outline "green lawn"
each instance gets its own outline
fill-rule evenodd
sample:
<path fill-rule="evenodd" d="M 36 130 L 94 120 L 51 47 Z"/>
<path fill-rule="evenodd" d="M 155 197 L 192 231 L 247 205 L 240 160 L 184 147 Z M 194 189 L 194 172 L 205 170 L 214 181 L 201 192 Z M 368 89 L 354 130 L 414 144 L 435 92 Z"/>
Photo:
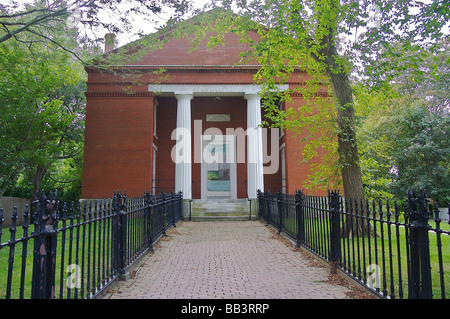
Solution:
<path fill-rule="evenodd" d="M 101 222 L 91 222 L 78 227 L 74 228 L 71 237 L 70 230 L 58 232 L 57 241 L 55 287 L 55 298 L 67 298 L 68 294 L 67 283 L 69 276 L 74 280 L 75 269 L 71 270 L 67 267 L 72 264 L 78 265 L 80 272 L 81 283 L 78 292 L 78 298 L 83 297 L 79 294 L 83 291 L 86 298 L 86 293 L 109 277 L 114 275 L 112 273 L 113 239 L 111 220 L 106 219 Z M 23 297 L 27 299 L 31 298 L 31 291 L 34 239 L 28 241 L 25 254 L 23 254 L 23 243 L 18 243 L 14 248 L 14 260 L 12 270 L 11 299 L 20 299 L 20 286 L 22 274 L 22 260 L 24 260 L 24 292 Z M 143 236 L 145 229 L 142 214 L 129 214 L 128 219 L 127 242 L 127 261 L 132 262 L 134 257 L 142 251 L 144 240 Z M 8 276 L 10 247 L 7 246 L 0 250 L 0 299 L 4 299 L 7 292 L 7 280 Z M 2 240 L 9 239 L 10 233 L 8 228 L 3 228 L 3 236 Z M 15 239 L 23 237 L 23 229 L 18 227 Z M 75 289 L 71 289 L 71 298 L 74 297 Z M 72 249 L 70 250 L 70 241 L 72 237 Z M 31 228 L 27 234 L 31 235 Z"/>
<path fill-rule="evenodd" d="M 385 289 L 389 296 L 393 288 L 395 298 L 399 298 L 400 279 L 403 291 L 403 298 L 408 298 L 408 281 L 405 227 L 389 226 L 385 223 L 376 222 L 376 229 L 377 237 L 371 236 L 369 241 L 367 235 L 363 237 L 355 237 L 341 240 L 341 250 L 343 265 L 348 272 L 366 283 L 368 279 L 375 279 L 375 270 L 379 269 L 380 279 L 380 291 Z M 307 245 L 318 254 L 327 258 L 329 249 L 328 245 L 329 227 L 325 219 L 315 218 L 305 219 L 305 240 Z M 430 259 L 432 275 L 433 298 L 441 299 L 441 282 L 437 243 L 437 236 L 435 232 L 429 232 L 430 252 Z M 450 235 L 441 234 L 441 243 L 444 288 L 446 300 L 450 298 Z M 292 235 L 296 233 L 295 218 L 283 218 L 284 229 Z M 449 223 L 441 223 L 440 228 L 445 231 L 450 231 Z M 436 228 L 435 223 L 430 221 L 429 224 L 432 228 Z M 368 268 L 371 264 L 379 266 Z M 372 221 L 371 228 L 375 227 Z M 397 230 L 399 239 L 397 242 Z"/>
<path fill-rule="evenodd" d="M 382 229 L 380 223 L 376 223 L 378 237 L 370 237 L 370 242 L 367 237 L 342 239 L 342 252 L 344 261 L 347 271 L 357 276 L 361 273 L 361 280 L 365 280 L 370 279 L 368 275 L 373 274 L 372 279 L 375 279 L 374 267 L 367 269 L 371 264 L 379 266 L 380 282 L 380 291 L 386 290 L 387 294 L 391 296 L 391 289 L 394 289 L 394 296 L 398 299 L 400 291 L 400 280 L 401 280 L 403 291 L 403 298 L 407 298 L 408 294 L 407 269 L 407 257 L 405 227 L 390 226 L 391 237 L 389 242 L 389 225 L 383 224 Z M 429 232 L 430 252 L 430 259 L 432 278 L 433 298 L 441 298 L 440 273 L 437 243 L 437 235 L 433 232 Z M 445 296 L 446 299 L 450 298 L 450 237 L 447 235 L 441 235 L 443 275 Z M 358 264 L 358 256 L 362 263 Z M 366 270 L 366 276 L 364 276 L 364 270 Z"/>
<path fill-rule="evenodd" d="M 102 278 L 104 269 L 106 274 L 111 265 L 109 260 L 111 245 L 106 245 L 106 241 L 103 238 L 111 238 L 111 233 L 107 231 L 103 232 L 103 228 L 97 223 L 95 237 L 93 225 L 91 227 L 91 237 L 88 236 L 89 225 L 86 226 L 86 238 L 83 245 L 82 235 L 83 233 L 83 227 L 81 227 L 77 246 L 76 238 L 78 230 L 74 228 L 73 235 L 73 244 L 72 251 L 69 250 L 69 230 L 64 234 L 62 233 L 58 234 L 55 283 L 55 294 L 56 298 L 67 298 L 67 280 L 70 274 L 75 274 L 74 270 L 69 271 L 67 267 L 71 264 L 78 264 L 80 268 L 84 270 L 82 275 L 84 292 L 88 287 L 92 288 L 93 282 L 98 283 L 99 269 Z M 23 297 L 27 299 L 31 298 L 31 287 L 33 263 L 33 252 L 34 240 L 30 240 L 27 245 L 26 253 L 23 253 L 23 243 L 18 243 L 14 249 L 14 261 L 12 270 L 11 293 L 11 299 L 16 299 L 20 298 L 20 283 L 22 271 L 22 264 L 23 256 L 26 256 L 24 267 L 24 292 Z M 4 299 L 7 292 L 7 282 L 9 267 L 9 262 L 10 247 L 4 247 L 0 252 L 0 299 Z M 16 238 L 20 238 L 23 234 L 18 230 Z M 63 239 L 65 240 L 65 244 L 64 254 L 62 253 L 63 247 Z M 4 234 L 9 233 L 9 229 L 3 229 Z M 60 290 L 62 283 L 62 296 Z M 72 299 L 74 291 L 72 288 Z"/>

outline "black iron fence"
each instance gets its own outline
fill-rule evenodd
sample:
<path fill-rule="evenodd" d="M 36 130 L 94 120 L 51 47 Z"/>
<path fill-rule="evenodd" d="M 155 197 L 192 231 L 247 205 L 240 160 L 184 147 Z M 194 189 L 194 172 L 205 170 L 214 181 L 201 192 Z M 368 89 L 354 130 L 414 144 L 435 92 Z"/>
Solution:
<path fill-rule="evenodd" d="M 126 276 L 131 266 L 146 252 L 153 249 L 153 244 L 182 218 L 182 193 L 162 193 L 155 195 L 148 193 L 141 197 L 130 198 L 117 192 L 111 199 L 80 201 L 76 206 L 58 202 L 57 194 L 46 197 L 43 192 L 33 203 L 35 210 L 32 217 L 28 206 L 23 214 L 24 220 L 20 230 L 16 225 L 16 220 L 19 213 L 15 208 L 12 215 L 8 241 L 2 242 L 3 228 L 3 210 L 0 208 L 0 297 L 10 299 L 49 299 L 53 298 L 70 299 L 93 299 L 118 278 Z M 30 232 L 30 220 L 35 228 Z"/>
<path fill-rule="evenodd" d="M 401 204 L 386 202 L 362 202 L 341 197 L 338 192 L 330 192 L 327 197 L 307 196 L 302 191 L 292 195 L 280 193 L 274 194 L 258 192 L 259 204 L 259 216 L 302 246 L 328 262 L 332 269 L 339 269 L 383 298 L 416 299 L 450 299 L 450 224 L 441 222 L 438 206 L 430 207 L 426 196 L 422 191 L 417 195 L 409 192 L 407 199 Z M 450 216 L 450 207 L 447 212 Z"/>

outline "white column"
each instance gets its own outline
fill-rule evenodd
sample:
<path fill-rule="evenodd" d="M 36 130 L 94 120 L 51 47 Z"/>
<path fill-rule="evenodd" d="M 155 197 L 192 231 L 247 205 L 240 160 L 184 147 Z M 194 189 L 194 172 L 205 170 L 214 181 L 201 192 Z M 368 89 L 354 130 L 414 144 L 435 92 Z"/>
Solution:
<path fill-rule="evenodd" d="M 175 188 L 176 192 L 183 191 L 183 199 L 192 199 L 192 163 L 191 156 L 192 152 L 191 133 L 191 101 L 193 98 L 193 92 L 174 92 L 178 102 L 177 111 L 177 125 L 176 138 L 177 142 L 175 150 L 176 150 L 175 167 Z"/>
<path fill-rule="evenodd" d="M 247 101 L 247 183 L 248 195 L 250 199 L 257 198 L 257 189 L 264 191 L 263 160 L 262 128 L 260 127 L 261 123 L 261 97 L 256 93 L 246 93 L 245 98 Z"/>

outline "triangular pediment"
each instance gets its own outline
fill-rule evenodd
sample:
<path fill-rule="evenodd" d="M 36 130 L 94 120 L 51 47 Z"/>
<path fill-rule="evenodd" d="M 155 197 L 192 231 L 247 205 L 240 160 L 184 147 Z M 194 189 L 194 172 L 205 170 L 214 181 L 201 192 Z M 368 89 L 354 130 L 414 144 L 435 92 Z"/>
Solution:
<path fill-rule="evenodd" d="M 238 65 L 245 66 L 258 66 L 255 61 L 244 61 L 242 55 L 251 49 L 251 42 L 257 41 L 259 37 L 257 31 L 248 31 L 245 40 L 235 32 L 228 32 L 223 35 L 223 41 L 219 41 L 216 45 L 212 46 L 210 42 L 211 37 L 216 37 L 218 32 L 212 31 L 203 33 L 203 39 L 199 41 L 197 35 L 201 33 L 199 29 L 202 25 L 214 23 L 219 14 L 223 13 L 223 10 L 215 10 L 206 12 L 187 20 L 180 24 L 181 28 L 177 26 L 154 33 L 105 54 L 102 59 L 98 59 L 96 64 L 102 64 L 118 66 L 177 67 L 230 67 Z"/>

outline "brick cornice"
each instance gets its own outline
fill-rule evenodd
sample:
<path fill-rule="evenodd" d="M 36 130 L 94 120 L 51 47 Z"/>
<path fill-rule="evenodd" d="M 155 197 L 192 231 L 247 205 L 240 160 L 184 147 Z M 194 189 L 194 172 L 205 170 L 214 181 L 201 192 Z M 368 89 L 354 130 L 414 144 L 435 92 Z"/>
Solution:
<path fill-rule="evenodd" d="M 153 97 L 155 93 L 151 92 L 136 92 L 132 93 L 122 92 L 86 92 L 85 95 L 87 98 L 98 97 Z"/>
<path fill-rule="evenodd" d="M 165 65 L 157 66 L 140 66 L 138 65 L 134 66 L 130 66 L 103 68 L 87 67 L 86 72 L 107 73 L 115 74 L 115 72 L 126 73 L 130 70 L 130 73 L 134 73 L 138 72 L 142 73 L 158 71 L 162 69 L 166 70 L 167 73 L 171 72 L 174 73 L 255 73 L 259 70 L 260 66 L 213 66 L 215 65 L 207 66 L 163 66 Z"/>
<path fill-rule="evenodd" d="M 161 84 L 174 85 L 253 85 L 256 83 L 252 82 L 232 82 L 234 83 L 228 82 L 227 83 L 221 82 L 209 82 L 205 83 L 189 82 L 158 82 L 158 84 L 153 83 L 146 81 L 139 82 L 139 83 L 127 81 L 100 81 L 102 82 L 94 81 L 91 81 L 87 82 L 88 87 L 89 86 L 106 85 L 113 85 L 118 86 L 116 85 L 131 86 L 140 86 L 157 85 Z"/>

